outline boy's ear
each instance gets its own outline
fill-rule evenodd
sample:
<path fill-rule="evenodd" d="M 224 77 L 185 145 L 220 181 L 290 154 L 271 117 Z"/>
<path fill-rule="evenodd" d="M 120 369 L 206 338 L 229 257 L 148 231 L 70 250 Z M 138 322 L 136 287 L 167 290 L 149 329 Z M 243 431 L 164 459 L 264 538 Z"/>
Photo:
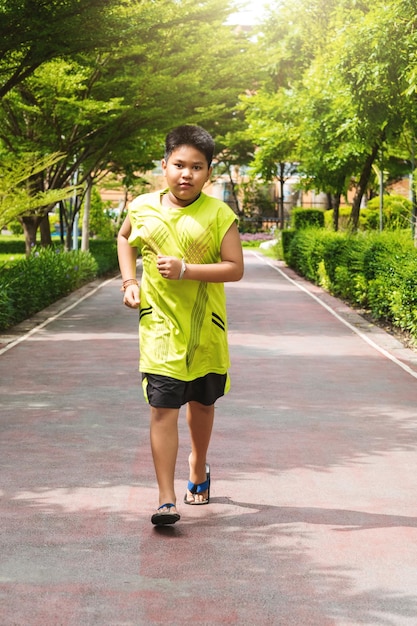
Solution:
<path fill-rule="evenodd" d="M 161 165 L 163 170 L 165 171 L 167 166 L 167 164 L 165 159 L 164 157 L 161 161 Z"/>
<path fill-rule="evenodd" d="M 212 174 L 213 168 L 211 165 L 208 170 L 208 174 L 207 179 L 208 181 L 209 179 L 210 178 Z"/>

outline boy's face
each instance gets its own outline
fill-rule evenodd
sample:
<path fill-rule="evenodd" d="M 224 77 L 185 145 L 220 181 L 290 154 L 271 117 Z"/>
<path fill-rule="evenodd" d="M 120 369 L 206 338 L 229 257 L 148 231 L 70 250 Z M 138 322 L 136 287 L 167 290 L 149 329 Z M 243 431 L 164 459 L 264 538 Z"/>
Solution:
<path fill-rule="evenodd" d="M 198 196 L 211 174 L 212 168 L 208 166 L 206 158 L 204 154 L 194 147 L 189 145 L 181 145 L 172 152 L 167 161 L 163 158 L 162 165 L 169 189 L 171 201 L 178 206 L 186 206 L 192 203 Z"/>

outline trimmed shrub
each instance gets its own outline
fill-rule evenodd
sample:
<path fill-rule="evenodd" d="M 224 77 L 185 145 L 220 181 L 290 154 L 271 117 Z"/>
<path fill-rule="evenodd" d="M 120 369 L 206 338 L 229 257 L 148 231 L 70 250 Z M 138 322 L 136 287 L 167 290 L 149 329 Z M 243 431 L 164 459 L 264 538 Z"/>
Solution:
<path fill-rule="evenodd" d="M 17 237 L 5 236 L 1 236 L 0 241 L 0 254 L 7 254 L 11 255 L 16 254 L 25 254 L 25 241 L 23 237 L 19 238 Z"/>
<path fill-rule="evenodd" d="M 25 319 L 93 279 L 97 273 L 97 264 L 93 257 L 90 253 L 77 251 L 65 252 L 52 248 L 43 248 L 33 252 L 30 257 L 16 263 L 0 272 L 0 293 L 2 294 L 0 328 L 3 330 Z"/>
<path fill-rule="evenodd" d="M 290 253 L 290 247 L 292 239 L 295 235 L 296 230 L 282 230 L 281 233 L 282 247 L 284 260 L 289 264 L 290 264 L 288 260 L 287 259 L 287 255 L 291 254 Z"/>
<path fill-rule="evenodd" d="M 320 228 L 324 227 L 324 213 L 322 210 L 314 209 L 310 209 L 294 208 L 291 214 L 292 227 L 297 230 L 311 227 L 315 227 Z"/>
<path fill-rule="evenodd" d="M 15 261 L 10 257 L 0 269 L 0 330 L 4 330 L 34 314 L 98 276 L 115 271 L 118 267 L 116 239 L 107 241 L 95 240 L 90 241 L 90 252 L 74 251 L 64 252 L 58 244 L 47 248 L 34 248 L 30 257 Z M 25 241 L 14 238 L 1 238 L 0 243 L 0 252 L 3 256 L 24 253 Z"/>
<path fill-rule="evenodd" d="M 412 208 L 412 202 L 405 197 L 398 195 L 383 195 L 383 229 L 392 230 L 410 228 Z M 368 201 L 366 209 L 362 210 L 365 220 L 365 228 L 378 230 L 380 226 L 380 197 L 378 196 Z"/>
<path fill-rule="evenodd" d="M 383 230 L 392 230 L 410 228 L 412 207 L 411 201 L 401 195 L 384 195 L 383 220 Z M 368 201 L 366 207 L 360 210 L 358 229 L 362 231 L 374 230 L 378 232 L 380 228 L 379 199 L 379 195 Z M 339 218 L 338 225 L 339 231 L 350 231 L 350 222 L 351 206 L 341 206 L 339 209 Z M 324 213 L 325 224 L 326 228 L 333 229 L 333 210 L 329 210 Z"/>
<path fill-rule="evenodd" d="M 303 229 L 295 231 L 290 244 L 288 253 L 286 256 L 286 260 L 291 267 L 313 282 L 319 282 L 320 272 L 320 263 L 323 259 L 324 245 L 324 240 L 328 232 L 318 228 L 303 228 Z"/>
<path fill-rule="evenodd" d="M 112 272 L 118 268 L 117 245 L 116 239 L 108 240 L 90 240 L 89 245 L 91 254 L 94 258 L 97 264 L 97 274 L 100 275 L 107 274 L 108 272 Z"/>
<path fill-rule="evenodd" d="M 417 337 L 416 311 L 417 303 L 417 252 L 410 237 L 402 231 L 384 232 L 369 239 L 369 246 L 364 257 L 364 275 L 368 284 L 368 303 L 373 315 L 378 319 L 388 319 L 401 329 L 408 330 Z"/>
<path fill-rule="evenodd" d="M 338 232 L 328 233 L 324 241 L 324 248 L 323 257 L 325 269 L 329 280 L 329 288 L 333 294 L 348 300 L 364 304 L 366 299 L 363 287 L 364 282 L 362 279 L 363 271 L 364 255 L 367 248 L 367 239 L 361 234 L 354 235 Z"/>
<path fill-rule="evenodd" d="M 365 306 L 376 319 L 383 319 L 404 330 L 408 330 L 413 338 L 417 340 L 417 251 L 408 231 L 374 232 L 351 234 L 330 232 L 324 229 L 309 228 L 294 232 L 285 261 L 292 267 L 311 281 L 321 285 L 332 293 L 358 306 Z"/>

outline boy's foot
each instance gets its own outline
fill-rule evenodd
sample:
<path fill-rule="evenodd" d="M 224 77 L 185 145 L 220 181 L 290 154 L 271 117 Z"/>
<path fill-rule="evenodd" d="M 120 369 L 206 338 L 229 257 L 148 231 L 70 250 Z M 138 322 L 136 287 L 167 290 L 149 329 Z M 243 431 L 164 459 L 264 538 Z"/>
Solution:
<path fill-rule="evenodd" d="M 158 526 L 165 525 L 174 524 L 180 519 L 180 515 L 177 513 L 176 509 L 175 504 L 171 503 L 167 503 L 160 506 L 157 510 L 152 516 L 151 520 L 152 524 Z"/>
<path fill-rule="evenodd" d="M 210 496 L 210 468 L 208 464 L 206 464 L 206 481 L 199 484 L 195 484 L 188 480 L 187 489 L 184 498 L 184 503 L 190 505 L 200 505 L 209 504 Z"/>

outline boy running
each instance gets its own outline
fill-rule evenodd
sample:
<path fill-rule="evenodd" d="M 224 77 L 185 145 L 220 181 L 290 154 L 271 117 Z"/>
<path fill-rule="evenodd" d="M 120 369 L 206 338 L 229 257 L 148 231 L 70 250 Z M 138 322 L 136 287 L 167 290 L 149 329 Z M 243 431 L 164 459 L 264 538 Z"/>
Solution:
<path fill-rule="evenodd" d="M 150 406 L 151 417 L 150 430 L 151 448 L 159 490 L 159 507 L 150 520 L 157 525 L 173 524 L 181 518 L 176 508 L 174 479 L 178 445 L 178 418 L 180 407 L 186 403 L 186 417 L 191 439 L 190 472 L 184 502 L 190 505 L 208 504 L 210 493 L 210 476 L 206 458 L 213 426 L 215 401 L 229 391 L 226 304 L 223 282 L 240 280 L 243 275 L 243 258 L 236 216 L 226 204 L 205 194 L 202 190 L 211 175 L 214 142 L 210 134 L 199 126 L 186 125 L 175 128 L 167 135 L 162 165 L 168 189 L 139 196 L 130 204 L 128 214 L 118 234 L 118 254 L 123 283 L 124 305 L 140 310 L 139 319 L 140 369 L 145 397 Z M 136 277 L 137 248 L 142 252 L 143 272 L 140 288 Z"/>

